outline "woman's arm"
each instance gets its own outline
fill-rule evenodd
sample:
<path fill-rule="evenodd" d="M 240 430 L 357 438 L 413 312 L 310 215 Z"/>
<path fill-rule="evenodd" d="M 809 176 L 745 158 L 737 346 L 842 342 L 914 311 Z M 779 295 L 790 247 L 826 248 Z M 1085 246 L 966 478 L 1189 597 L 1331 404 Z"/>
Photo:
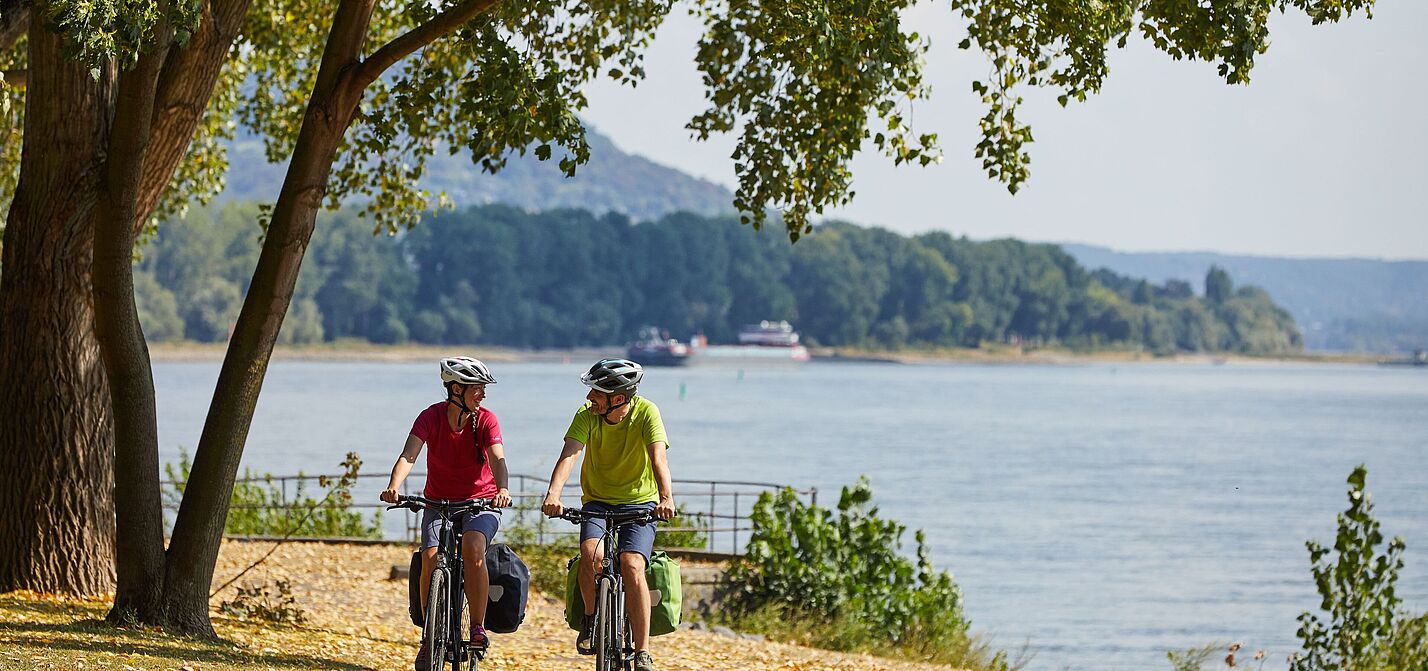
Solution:
<path fill-rule="evenodd" d="M 494 443 L 488 447 L 488 456 L 493 479 L 498 490 L 493 502 L 496 507 L 506 507 L 511 505 L 508 477 L 508 471 L 502 443 Z"/>
<path fill-rule="evenodd" d="M 409 435 L 401 454 L 394 464 L 388 485 L 381 494 L 381 500 L 390 503 L 396 503 L 398 494 L 397 489 L 409 474 L 417 460 L 424 444 L 422 440 L 414 435 Z"/>

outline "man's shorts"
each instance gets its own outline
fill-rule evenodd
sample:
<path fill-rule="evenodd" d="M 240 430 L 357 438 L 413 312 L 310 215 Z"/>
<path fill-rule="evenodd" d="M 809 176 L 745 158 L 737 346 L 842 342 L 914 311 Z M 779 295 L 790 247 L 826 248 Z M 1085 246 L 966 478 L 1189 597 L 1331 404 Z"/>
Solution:
<path fill-rule="evenodd" d="M 476 515 L 469 511 L 455 515 L 452 521 L 453 532 L 458 530 L 467 534 L 474 532 L 482 534 L 487 545 L 492 542 L 499 528 L 501 517 L 498 511 L 483 511 Z M 422 550 L 440 545 L 441 518 L 437 512 L 427 508 L 423 511 L 422 524 Z"/>
<path fill-rule="evenodd" d="M 643 556 L 648 563 L 652 553 L 657 523 L 625 525 L 617 530 L 617 555 L 627 552 L 635 552 Z M 620 513 L 652 511 L 656 507 L 655 503 L 624 504 L 614 505 L 591 501 L 582 507 L 584 511 L 607 513 Z M 586 520 L 581 527 L 581 541 L 601 538 L 605 529 L 606 520 Z"/>

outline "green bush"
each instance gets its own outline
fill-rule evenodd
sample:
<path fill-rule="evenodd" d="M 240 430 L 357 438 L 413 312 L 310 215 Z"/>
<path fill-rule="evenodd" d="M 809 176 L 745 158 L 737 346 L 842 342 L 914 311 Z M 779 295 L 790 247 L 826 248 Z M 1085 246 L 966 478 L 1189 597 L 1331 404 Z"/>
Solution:
<path fill-rule="evenodd" d="M 530 571 L 532 587 L 541 594 L 563 600 L 565 596 L 565 585 L 568 561 L 577 555 L 578 551 L 573 545 L 524 543 L 518 544 L 511 541 L 511 546 L 527 565 Z"/>
<path fill-rule="evenodd" d="M 1428 667 L 1428 638 L 1424 638 L 1426 614 L 1415 618 L 1400 611 L 1401 601 L 1394 590 L 1405 546 L 1401 537 L 1392 538 L 1384 554 L 1377 551 L 1384 540 L 1379 523 L 1372 515 L 1373 505 L 1365 489 L 1366 469 L 1360 464 L 1348 478 L 1349 508 L 1338 516 L 1338 531 L 1333 551 L 1312 540 L 1306 543 L 1311 558 L 1313 575 L 1321 598 L 1322 617 L 1305 611 L 1299 618 L 1303 651 L 1291 656 L 1291 671 L 1421 671 Z"/>
<path fill-rule="evenodd" d="M 750 518 L 753 529 L 745 557 L 730 569 L 731 589 L 725 596 L 725 612 L 718 616 L 736 627 L 832 649 L 864 651 L 949 664 L 968 669 L 1010 669 L 1005 652 L 993 652 L 969 633 L 970 622 L 963 613 L 961 594 L 948 572 L 933 569 L 922 531 L 916 532 L 915 562 L 901 555 L 903 524 L 879 518 L 868 482 L 862 478 L 856 486 L 843 489 L 836 512 L 802 502 L 791 488 L 761 495 Z"/>
<path fill-rule="evenodd" d="M 362 461 L 350 452 L 342 464 L 346 471 L 335 479 L 323 475 L 318 478 L 319 487 L 325 490 L 318 499 L 307 493 L 306 480 L 299 480 L 285 503 L 282 489 L 271 474 L 265 474 L 255 481 L 250 471 L 245 469 L 243 478 L 235 482 L 224 532 L 233 535 L 312 537 L 341 537 L 382 538 L 380 512 L 374 513 L 370 521 L 364 520 L 361 514 L 350 509 L 351 497 L 350 490 Z M 186 452 L 181 450 L 178 463 L 165 463 L 165 471 L 171 487 L 164 494 L 171 508 L 178 506 L 190 475 L 191 463 Z"/>
<path fill-rule="evenodd" d="M 677 515 L 672 521 L 660 523 L 666 526 L 680 527 L 689 530 L 674 531 L 660 530 L 656 532 L 655 546 L 663 548 L 706 548 L 709 542 L 708 530 L 709 526 L 709 518 L 688 514 L 686 506 L 681 503 L 676 506 Z"/>
<path fill-rule="evenodd" d="M 532 583 L 536 590 L 548 596 L 564 599 L 567 562 L 578 554 L 578 536 L 551 532 L 573 530 L 577 528 L 562 520 L 547 520 L 540 511 L 541 498 L 527 497 L 516 501 L 512 507 L 505 510 L 498 541 L 507 543 L 521 556 L 531 570 Z M 656 542 L 657 547 L 702 547 L 708 542 L 704 531 L 657 531 Z M 682 516 L 685 508 L 680 505 L 681 516 L 676 518 L 680 526 L 707 529 L 708 523 L 701 518 Z M 542 537 L 538 527 L 544 522 L 547 533 Z"/>
<path fill-rule="evenodd" d="M 571 534 L 557 533 L 579 530 L 564 520 L 551 520 L 545 517 L 541 511 L 542 500 L 537 497 L 525 497 L 514 502 L 512 506 L 503 511 L 500 536 L 507 544 L 526 546 L 535 545 L 543 538 L 548 542 L 574 545 L 578 537 L 572 538 Z M 702 548 L 707 546 L 709 522 L 705 517 L 688 514 L 685 504 L 678 504 L 678 516 L 671 522 L 661 523 L 667 526 L 677 526 L 688 530 L 674 531 L 660 530 L 656 532 L 655 546 L 662 548 Z M 541 533 L 542 525 L 546 531 L 545 535 Z"/>

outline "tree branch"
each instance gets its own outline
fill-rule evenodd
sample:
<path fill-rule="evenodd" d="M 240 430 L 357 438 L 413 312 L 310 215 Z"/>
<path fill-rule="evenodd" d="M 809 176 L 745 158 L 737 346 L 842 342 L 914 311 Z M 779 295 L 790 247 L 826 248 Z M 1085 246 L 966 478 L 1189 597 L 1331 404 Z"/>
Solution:
<path fill-rule="evenodd" d="M 10 70 L 0 71 L 0 77 L 9 87 L 22 90 L 27 87 L 28 79 L 28 69 L 20 69 L 18 70 Z"/>
<path fill-rule="evenodd" d="M 189 147 L 230 53 L 230 49 L 251 0 L 214 0 L 206 4 L 199 28 L 186 47 L 171 49 L 163 64 L 156 87 L 152 139 L 145 158 L 135 221 L 136 232 L 142 227 L 158 203 Z"/>
<path fill-rule="evenodd" d="M 363 61 L 351 81 L 351 85 L 362 91 L 391 66 L 417 50 L 495 6 L 501 0 L 466 0 L 460 4 L 451 8 L 429 21 L 392 40 Z"/>
<path fill-rule="evenodd" d="M 0 50 L 7 50 L 13 46 L 20 36 L 28 31 L 30 12 L 30 6 L 22 0 L 0 0 Z"/>

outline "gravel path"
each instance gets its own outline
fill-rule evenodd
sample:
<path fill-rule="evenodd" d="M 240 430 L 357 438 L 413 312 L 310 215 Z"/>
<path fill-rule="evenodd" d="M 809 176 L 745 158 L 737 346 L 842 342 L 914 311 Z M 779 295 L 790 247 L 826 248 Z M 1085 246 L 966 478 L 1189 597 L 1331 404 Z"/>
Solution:
<path fill-rule="evenodd" d="M 406 581 L 387 580 L 392 566 L 406 564 L 411 551 L 404 547 L 290 543 L 279 548 L 264 564 L 244 577 L 239 583 L 271 583 L 278 579 L 290 580 L 297 604 L 311 620 L 300 628 L 326 635 L 321 654 L 364 669 L 409 669 L 418 644 L 419 630 L 411 625 L 406 612 Z M 948 667 L 832 652 L 787 644 L 732 638 L 708 631 L 682 631 L 652 639 L 651 652 L 661 671 L 704 671 L 712 669 L 825 671 L 947 671 Z M 493 635 L 491 653 L 481 668 L 499 670 L 583 671 L 593 667 L 593 659 L 574 654 L 574 632 L 566 626 L 560 601 L 532 593 L 525 622 L 515 634 Z M 225 542 L 215 574 L 215 585 L 222 584 L 273 546 L 263 542 Z M 264 646 L 262 630 L 237 624 L 225 629 L 228 618 L 214 618 L 221 635 L 245 646 Z M 234 586 L 215 596 L 214 604 L 234 597 Z"/>

